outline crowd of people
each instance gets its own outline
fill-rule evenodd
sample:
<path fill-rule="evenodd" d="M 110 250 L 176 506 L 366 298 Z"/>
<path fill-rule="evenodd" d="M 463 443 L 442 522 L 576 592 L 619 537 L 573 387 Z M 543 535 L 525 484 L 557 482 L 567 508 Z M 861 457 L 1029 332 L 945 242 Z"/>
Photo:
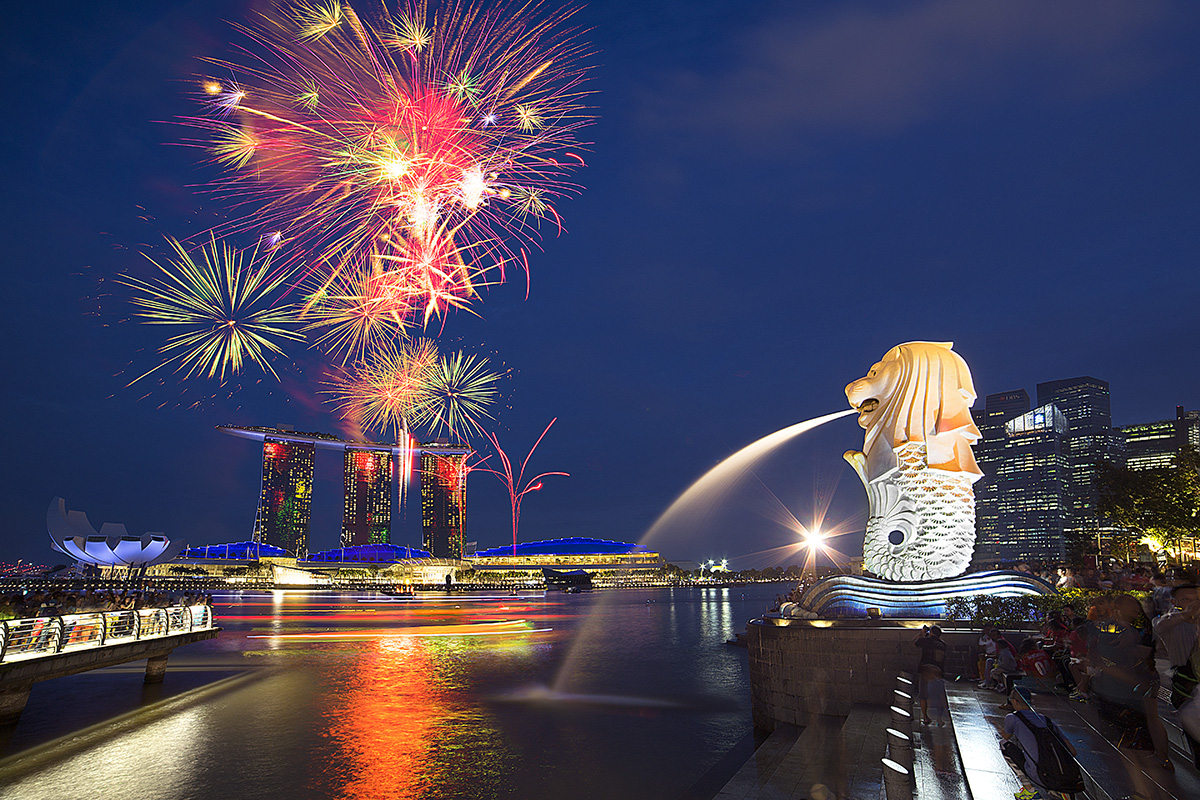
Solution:
<path fill-rule="evenodd" d="M 1196 766 L 1200 769 L 1200 703 L 1196 689 L 1200 672 L 1200 592 L 1194 582 L 1161 580 L 1143 601 L 1131 594 L 1119 593 L 1091 597 L 1082 616 L 1069 604 L 1049 619 L 1038 636 L 1027 636 L 1015 644 L 994 627 L 985 627 L 980 638 L 979 669 L 980 685 L 1010 695 L 1018 678 L 1029 677 L 1048 686 L 1058 683 L 1071 699 L 1093 704 L 1101 718 L 1114 725 L 1120 733 L 1119 745 L 1152 752 L 1164 769 L 1173 770 L 1158 699 L 1169 699 L 1190 741 Z M 1000 708 L 1012 712 L 1013 706 L 1008 701 Z"/>
<path fill-rule="evenodd" d="M 1065 566 L 1057 568 L 1052 574 L 1042 576 L 1049 580 L 1059 589 L 1077 589 L 1131 591 L 1151 591 L 1157 588 L 1171 585 L 1172 581 L 1163 573 L 1144 565 L 1139 566 L 1119 565 L 1108 569 L 1098 569 L 1088 566 L 1074 568 Z"/>
<path fill-rule="evenodd" d="M 65 588 L 22 590 L 0 593 L 0 619 L 20 619 L 105 611 L 115 611 L 190 605 L 211 604 L 211 596 L 200 592 L 168 592 L 145 589 L 123 588 L 119 592 L 110 587 L 84 587 L 76 589 Z"/>

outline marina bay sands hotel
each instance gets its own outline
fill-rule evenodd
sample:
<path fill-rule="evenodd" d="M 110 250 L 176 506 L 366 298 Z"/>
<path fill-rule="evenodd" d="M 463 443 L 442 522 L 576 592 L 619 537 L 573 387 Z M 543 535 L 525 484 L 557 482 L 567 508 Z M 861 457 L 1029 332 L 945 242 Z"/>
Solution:
<path fill-rule="evenodd" d="M 328 434 L 296 432 L 288 428 L 246 427 L 224 425 L 216 428 L 227 434 L 262 442 L 262 478 L 253 541 L 280 547 L 303 559 L 307 555 L 316 448 L 343 451 L 344 473 L 344 507 L 341 547 L 389 543 L 392 518 L 392 499 L 397 473 L 397 461 L 403 464 L 419 455 L 420 488 L 424 549 L 437 558 L 462 558 L 466 506 L 465 461 L 472 451 L 469 447 L 441 442 L 422 443 L 407 450 L 399 446 L 343 439 Z"/>

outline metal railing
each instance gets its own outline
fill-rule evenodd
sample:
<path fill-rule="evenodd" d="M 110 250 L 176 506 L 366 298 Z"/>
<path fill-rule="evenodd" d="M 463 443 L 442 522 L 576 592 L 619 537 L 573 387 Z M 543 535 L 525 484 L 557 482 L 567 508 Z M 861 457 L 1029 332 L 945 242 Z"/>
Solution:
<path fill-rule="evenodd" d="M 86 649 L 115 645 L 145 639 L 156 638 L 212 628 L 214 620 L 211 605 L 196 605 L 132 610 L 91 612 L 22 619 L 0 620 L 0 664 Z"/>

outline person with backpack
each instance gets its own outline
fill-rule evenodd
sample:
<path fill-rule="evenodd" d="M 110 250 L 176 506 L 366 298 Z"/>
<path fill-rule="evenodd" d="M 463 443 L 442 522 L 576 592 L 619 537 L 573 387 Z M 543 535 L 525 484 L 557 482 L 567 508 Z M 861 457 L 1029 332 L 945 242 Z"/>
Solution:
<path fill-rule="evenodd" d="M 1192 583 L 1175 587 L 1172 595 L 1174 607 L 1171 611 L 1155 619 L 1153 624 L 1156 636 L 1161 643 L 1170 665 L 1169 682 L 1171 690 L 1171 704 L 1177 709 L 1180 722 L 1190 746 L 1195 766 L 1200 770 L 1200 691 L 1196 690 L 1200 682 L 1200 589 Z"/>
<path fill-rule="evenodd" d="M 1075 758 L 1076 750 L 1053 721 L 1030 708 L 1020 693 L 1014 690 L 1008 700 L 1014 710 L 1004 718 L 1001 750 L 1040 789 L 1068 793 L 1084 791 L 1081 773 Z"/>

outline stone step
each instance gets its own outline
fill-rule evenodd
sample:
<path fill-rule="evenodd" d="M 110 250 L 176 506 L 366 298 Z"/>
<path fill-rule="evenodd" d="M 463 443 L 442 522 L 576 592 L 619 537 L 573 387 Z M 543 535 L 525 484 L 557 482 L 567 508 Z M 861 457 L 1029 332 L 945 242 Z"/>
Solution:
<path fill-rule="evenodd" d="M 756 798 L 761 787 L 767 784 L 772 776 L 787 757 L 803 730 L 793 725 L 778 724 L 768 738 L 755 750 L 753 754 L 715 796 L 713 800 L 740 800 L 744 798 Z"/>
<path fill-rule="evenodd" d="M 1005 701 L 1001 694 L 977 688 L 969 682 L 955 683 L 947 682 L 946 689 L 949 708 L 952 720 L 954 737 L 965 780 L 973 800 L 1009 800 L 1025 786 L 1000 751 L 1001 738 L 995 724 L 1006 715 L 995 707 Z"/>
<path fill-rule="evenodd" d="M 820 715 L 812 717 L 803 728 L 781 724 L 715 796 L 715 800 L 796 800 L 822 796 L 822 785 L 830 797 L 872 800 L 879 797 L 882 777 L 880 762 L 886 747 L 886 731 L 891 713 L 884 707 L 860 705 L 852 708 L 849 717 Z"/>
<path fill-rule="evenodd" d="M 845 767 L 842 781 L 838 785 L 838 797 L 867 799 L 881 796 L 882 784 L 882 769 L 881 760 L 885 755 L 887 744 L 886 729 L 891 725 L 891 712 L 885 707 L 859 704 L 853 707 L 841 730 L 842 751 L 840 756 Z"/>

